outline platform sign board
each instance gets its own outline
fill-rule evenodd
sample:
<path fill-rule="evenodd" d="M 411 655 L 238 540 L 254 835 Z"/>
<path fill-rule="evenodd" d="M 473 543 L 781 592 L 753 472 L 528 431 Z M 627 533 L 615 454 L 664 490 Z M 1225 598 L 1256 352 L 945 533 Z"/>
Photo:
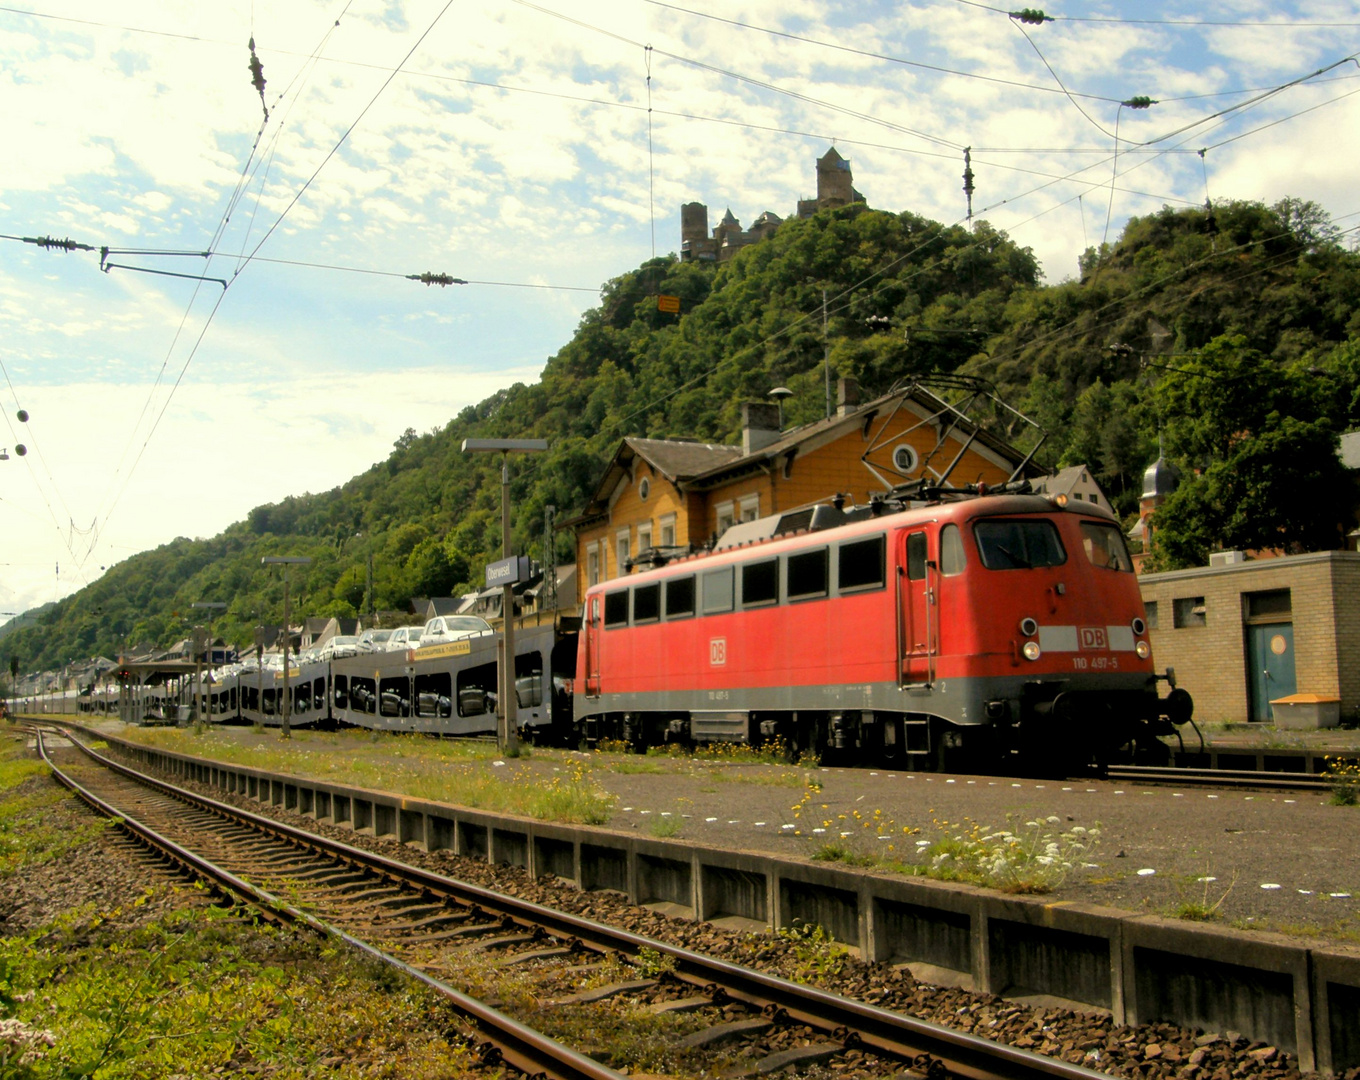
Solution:
<path fill-rule="evenodd" d="M 492 588 L 523 583 L 531 580 L 531 561 L 529 557 L 520 555 L 508 557 L 488 564 L 486 568 L 486 588 Z"/>

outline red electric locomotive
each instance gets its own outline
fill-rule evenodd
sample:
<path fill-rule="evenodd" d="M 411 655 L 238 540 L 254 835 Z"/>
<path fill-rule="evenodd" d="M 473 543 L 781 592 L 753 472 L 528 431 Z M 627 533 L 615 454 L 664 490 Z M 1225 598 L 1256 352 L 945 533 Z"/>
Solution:
<path fill-rule="evenodd" d="M 904 510 L 882 503 L 846 512 L 832 505 L 736 528 L 767 532 L 769 538 L 679 560 L 588 590 L 577 660 L 575 719 L 588 741 L 617 737 L 640 747 L 672 740 L 760 742 L 779 736 L 793 750 L 811 750 L 830 760 L 861 760 L 913 768 L 1065 769 L 1165 754 L 1155 737 L 1190 719 L 1193 703 L 1171 674 L 1155 674 L 1139 588 L 1117 521 L 1095 505 L 1033 495 L 935 489 Z M 1159 678 L 1174 687 L 1165 699 L 1158 695 Z"/>

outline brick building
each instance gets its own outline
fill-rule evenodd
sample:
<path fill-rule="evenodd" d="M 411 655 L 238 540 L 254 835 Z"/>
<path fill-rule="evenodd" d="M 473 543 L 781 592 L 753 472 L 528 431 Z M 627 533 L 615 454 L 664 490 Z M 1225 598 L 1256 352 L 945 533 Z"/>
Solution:
<path fill-rule="evenodd" d="M 591 584 L 627 573 L 630 561 L 651 548 L 687 550 L 709 544 L 734 524 L 793 511 L 842 495 L 847 503 L 862 505 L 899 484 L 924 476 L 937 478 L 958 455 L 951 484 L 1003 483 L 1023 461 L 1024 453 L 963 420 L 949 428 L 950 408 L 924 389 L 900 390 L 860 406 L 854 380 L 840 380 L 838 409 L 832 417 L 784 433 L 777 405 L 752 402 L 743 406 L 742 444 L 716 445 L 683 440 L 624 438 L 583 512 L 559 527 L 575 528 L 579 599 Z"/>
<path fill-rule="evenodd" d="M 1174 666 L 1179 683 L 1195 697 L 1197 718 L 1210 722 L 1272 721 L 1271 701 L 1297 692 L 1339 701 L 1343 717 L 1360 712 L 1360 552 L 1330 551 L 1142 575 L 1139 580 L 1147 610 L 1153 650 L 1159 667 Z"/>

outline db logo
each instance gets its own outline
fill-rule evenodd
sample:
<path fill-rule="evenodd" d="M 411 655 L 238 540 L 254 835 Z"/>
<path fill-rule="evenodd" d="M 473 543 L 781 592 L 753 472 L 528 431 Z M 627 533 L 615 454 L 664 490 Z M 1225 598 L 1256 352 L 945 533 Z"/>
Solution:
<path fill-rule="evenodd" d="M 710 662 L 711 666 L 720 666 L 725 665 L 726 659 L 726 642 L 725 638 L 715 638 L 710 640 Z"/>
<path fill-rule="evenodd" d="M 1079 629 L 1080 645 L 1081 650 L 1102 650 L 1108 648 L 1107 633 L 1106 629 L 1101 627 L 1083 627 Z"/>

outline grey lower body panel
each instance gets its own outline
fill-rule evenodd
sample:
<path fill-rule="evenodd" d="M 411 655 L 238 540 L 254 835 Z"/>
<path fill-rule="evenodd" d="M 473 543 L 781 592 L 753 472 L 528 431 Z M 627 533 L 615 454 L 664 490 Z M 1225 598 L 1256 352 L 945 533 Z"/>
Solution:
<path fill-rule="evenodd" d="M 988 714 L 988 702 L 1007 701 L 1010 716 L 1018 720 L 1027 715 L 1027 703 L 1041 704 L 1064 694 L 1081 698 L 1124 700 L 1129 713 L 1146 712 L 1157 698 L 1147 675 L 1137 673 L 1115 675 L 1031 676 L 980 677 L 939 679 L 928 685 L 902 687 L 892 681 L 849 685 L 759 687 L 718 690 L 668 690 L 640 693 L 602 694 L 594 698 L 578 695 L 574 705 L 577 720 L 613 713 L 645 713 L 662 715 L 865 711 L 934 717 L 961 727 L 990 725 L 997 720 Z"/>

